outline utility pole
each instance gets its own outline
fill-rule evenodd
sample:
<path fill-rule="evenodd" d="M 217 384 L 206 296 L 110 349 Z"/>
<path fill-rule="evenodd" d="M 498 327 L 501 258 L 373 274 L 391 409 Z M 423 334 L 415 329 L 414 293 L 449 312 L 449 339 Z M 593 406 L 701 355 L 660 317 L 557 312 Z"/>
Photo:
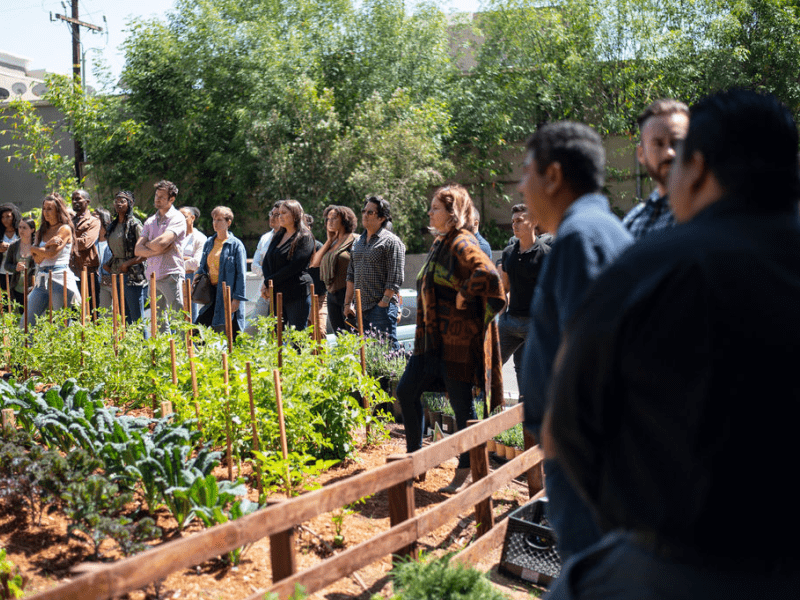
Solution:
<path fill-rule="evenodd" d="M 81 61 L 80 38 L 80 27 L 85 27 L 91 30 L 102 32 L 103 30 L 101 27 L 85 22 L 79 20 L 79 11 L 78 0 L 72 0 L 71 7 L 72 15 L 69 17 L 59 14 L 54 15 L 56 19 L 62 20 L 71 24 L 72 39 L 72 52 L 73 74 L 74 79 L 82 84 Z M 81 170 L 80 166 L 82 161 L 83 151 L 79 141 L 76 138 L 74 149 L 75 171 L 77 179 L 81 180 Z"/>

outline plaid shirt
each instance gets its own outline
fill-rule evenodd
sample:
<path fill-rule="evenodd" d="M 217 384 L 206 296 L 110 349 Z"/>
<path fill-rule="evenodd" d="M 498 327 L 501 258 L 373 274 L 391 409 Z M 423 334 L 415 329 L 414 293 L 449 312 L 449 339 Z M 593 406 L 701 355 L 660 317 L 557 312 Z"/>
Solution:
<path fill-rule="evenodd" d="M 382 228 L 368 240 L 366 231 L 354 242 L 351 252 L 351 259 L 347 273 L 347 281 L 354 281 L 354 288 L 361 290 L 362 311 L 366 311 L 372 308 L 380 302 L 386 289 L 390 289 L 397 293 L 404 281 L 405 247 L 401 240 L 394 234 Z M 392 298 L 391 302 L 397 304 L 396 293 Z"/>
<path fill-rule="evenodd" d="M 656 187 L 647 199 L 641 202 L 630 210 L 623 220 L 623 224 L 630 232 L 636 241 L 652 232 L 673 227 L 676 222 L 667 200 L 667 195 L 660 196 Z"/>

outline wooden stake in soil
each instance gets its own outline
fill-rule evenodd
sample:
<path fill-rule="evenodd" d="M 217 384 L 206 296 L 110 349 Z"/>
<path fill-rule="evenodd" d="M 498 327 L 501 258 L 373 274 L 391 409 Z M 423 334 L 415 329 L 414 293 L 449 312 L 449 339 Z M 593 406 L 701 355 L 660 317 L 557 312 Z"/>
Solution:
<path fill-rule="evenodd" d="M 170 350 L 171 366 L 172 384 L 176 386 L 178 382 L 177 378 L 176 355 L 176 348 L 174 339 L 170 338 Z"/>
<path fill-rule="evenodd" d="M 14 429 L 16 426 L 14 410 L 10 408 L 2 410 L 2 425 L 3 429 Z"/>
<path fill-rule="evenodd" d="M 246 371 L 251 420 L 253 435 L 252 447 L 255 452 L 259 452 L 259 441 L 257 425 L 255 414 L 253 389 L 252 385 L 251 362 L 247 360 L 246 365 Z M 259 463 L 256 461 L 257 482 L 259 497 L 260 499 L 263 494 L 262 479 L 262 475 Z"/>
<path fill-rule="evenodd" d="M 186 314 L 186 319 L 189 323 L 192 321 L 191 314 L 192 316 L 191 305 L 191 283 L 188 278 L 185 278 L 182 283 L 183 289 L 183 304 L 184 310 Z"/>
<path fill-rule="evenodd" d="M 6 292 L 6 298 L 9 315 L 12 311 L 12 307 L 11 304 L 12 300 L 11 296 L 10 279 L 10 274 L 6 272 L 5 276 L 6 280 L 6 284 L 5 288 Z"/>
<path fill-rule="evenodd" d="M 198 422 L 198 428 L 202 433 L 202 429 L 199 410 L 198 397 L 199 397 L 196 370 L 194 362 L 194 349 L 193 344 L 190 343 L 187 348 L 188 350 L 188 359 L 190 370 L 190 374 L 192 386 L 192 391 L 196 415 Z"/>
<path fill-rule="evenodd" d="M 112 340 L 115 356 L 118 356 L 117 340 L 118 336 L 117 328 L 117 324 L 119 301 L 116 282 L 118 275 L 112 273 Z"/>
<path fill-rule="evenodd" d="M 118 299 L 120 319 L 121 334 L 123 338 L 125 334 L 126 321 L 125 310 L 125 280 L 123 274 L 119 274 L 118 281 L 119 285 L 118 294 Z"/>
<path fill-rule="evenodd" d="M 227 448 L 227 452 L 228 474 L 229 480 L 233 481 L 232 460 L 231 422 L 229 382 L 228 354 L 224 352 L 222 354 L 222 359 L 224 383 L 224 392 L 226 400 L 226 426 Z"/>
<path fill-rule="evenodd" d="M 48 271 L 48 297 L 49 317 L 49 321 L 52 325 L 53 319 L 53 309 L 52 286 L 53 279 L 52 275 L 52 271 Z"/>
<path fill-rule="evenodd" d="M 65 309 L 67 308 L 67 300 L 68 296 L 67 289 L 67 270 L 64 270 L 62 280 L 62 289 L 63 303 L 62 308 Z M 67 323 L 66 316 L 65 318 L 65 326 Z"/>
<path fill-rule="evenodd" d="M 274 290 L 273 281 L 270 279 L 268 282 L 268 290 L 269 306 L 269 310 L 274 317 L 276 314 L 276 309 L 274 301 Z"/>
<path fill-rule="evenodd" d="M 282 455 L 286 465 L 286 473 L 287 497 L 291 497 L 291 486 L 290 473 L 288 461 L 288 448 L 282 402 L 281 384 L 279 371 L 276 368 L 273 373 L 275 391 L 279 423 Z"/>
<path fill-rule="evenodd" d="M 156 295 L 156 281 L 155 272 L 152 272 L 150 280 L 150 307 L 151 329 L 151 335 L 154 339 L 157 334 L 157 318 Z"/>
<path fill-rule="evenodd" d="M 365 343 L 361 295 L 361 290 L 356 288 L 355 294 L 357 317 L 359 336 L 361 340 L 360 351 L 361 366 L 363 375 L 367 374 L 366 366 Z M 362 405 L 364 410 L 368 411 L 370 407 L 370 401 L 368 397 L 364 395 L 362 397 Z M 368 442 L 370 439 L 370 434 L 371 430 L 370 423 L 366 423 L 366 435 Z"/>
<path fill-rule="evenodd" d="M 24 271 L 25 281 L 24 285 L 23 304 L 24 325 L 25 341 L 25 345 L 27 348 L 28 321 L 28 290 L 29 274 L 27 266 Z"/>
<path fill-rule="evenodd" d="M 225 304 L 225 323 L 228 346 L 228 351 L 232 353 L 233 347 L 232 313 L 231 288 L 225 283 L 223 289 Z"/>
<path fill-rule="evenodd" d="M 97 299 L 96 292 L 95 279 L 93 276 L 89 281 L 91 292 L 91 303 L 92 320 L 95 324 L 97 320 Z"/>
<path fill-rule="evenodd" d="M 282 341 L 283 323 L 283 298 L 282 293 L 277 293 L 276 304 L 276 315 L 277 319 L 276 323 L 277 331 L 278 359 L 278 367 L 282 369 L 282 349 L 283 345 Z"/>
<path fill-rule="evenodd" d="M 81 275 L 81 287 L 80 291 L 81 297 L 81 306 L 80 317 L 81 325 L 85 327 L 85 319 L 87 311 L 88 295 L 88 273 L 86 267 L 83 267 Z"/>

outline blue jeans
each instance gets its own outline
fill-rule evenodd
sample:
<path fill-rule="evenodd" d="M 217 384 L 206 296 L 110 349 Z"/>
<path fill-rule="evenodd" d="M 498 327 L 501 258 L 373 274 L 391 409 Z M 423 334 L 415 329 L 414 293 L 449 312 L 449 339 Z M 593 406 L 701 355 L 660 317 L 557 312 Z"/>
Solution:
<path fill-rule="evenodd" d="M 514 361 L 514 367 L 517 379 L 518 389 L 521 390 L 520 374 L 525 346 L 525 342 L 528 334 L 530 318 L 526 317 L 512 316 L 508 312 L 504 312 L 498 319 L 498 327 L 500 347 L 502 362 L 504 365 L 513 354 Z"/>
<path fill-rule="evenodd" d="M 126 323 L 131 324 L 141 319 L 144 311 L 145 300 L 147 297 L 149 286 L 140 286 L 128 285 L 128 276 L 124 273 L 124 297 L 126 313 Z"/>
<path fill-rule="evenodd" d="M 424 392 L 433 388 L 437 382 L 443 382 L 456 418 L 456 424 L 459 431 L 466 428 L 468 420 L 476 418 L 471 383 L 457 380 L 448 377 L 442 361 L 439 374 L 425 368 L 425 356 L 415 354 L 409 361 L 397 387 L 396 394 L 402 410 L 406 439 L 407 452 L 414 452 L 422 447 L 424 420 L 421 397 Z M 469 452 L 460 454 L 458 468 L 470 467 Z"/>
<path fill-rule="evenodd" d="M 35 325 L 37 318 L 47 312 L 49 307 L 49 299 L 51 295 L 48 291 L 45 283 L 39 283 L 43 282 L 43 278 L 37 274 L 36 283 L 28 296 L 28 308 L 27 317 L 28 325 Z M 52 286 L 52 295 L 53 311 L 58 310 L 64 307 L 63 299 L 62 270 L 53 271 Z M 67 299 L 68 305 L 72 304 L 75 300 L 68 284 L 68 295 Z M 44 268 L 39 270 L 44 272 Z"/>
<path fill-rule="evenodd" d="M 365 331 L 372 329 L 381 333 L 388 337 L 393 349 L 399 349 L 400 346 L 397 339 L 397 322 L 398 306 L 394 303 L 390 303 L 388 307 L 382 307 L 377 304 L 369 310 L 363 312 L 363 323 Z"/>
<path fill-rule="evenodd" d="M 563 561 L 580 552 L 599 541 L 602 535 L 589 507 L 580 497 L 568 479 L 560 463 L 553 459 L 546 459 L 544 463 L 545 485 L 548 498 L 547 517 L 557 537 L 557 548 Z"/>

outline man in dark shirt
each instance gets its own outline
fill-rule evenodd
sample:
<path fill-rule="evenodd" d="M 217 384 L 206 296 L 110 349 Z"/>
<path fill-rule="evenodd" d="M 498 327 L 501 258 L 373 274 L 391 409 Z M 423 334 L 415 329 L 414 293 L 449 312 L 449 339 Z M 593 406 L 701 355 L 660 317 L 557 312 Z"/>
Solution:
<path fill-rule="evenodd" d="M 676 145 L 685 138 L 689 121 L 689 109 L 684 103 L 669 99 L 660 99 L 649 105 L 637 119 L 641 140 L 636 149 L 638 162 L 644 167 L 656 186 L 649 197 L 633 207 L 625 217 L 623 223 L 637 241 L 652 232 L 674 227 L 675 220 L 668 203 L 666 186 L 670 168 L 674 160 Z"/>
<path fill-rule="evenodd" d="M 524 397 L 526 427 L 538 437 L 546 405 L 546 391 L 561 335 L 592 281 L 634 240 L 611 210 L 607 199 L 599 193 L 604 183 L 605 154 L 600 136 L 588 126 L 570 122 L 547 124 L 538 129 L 528 142 L 525 170 L 520 186 L 530 215 L 547 231 L 555 232 L 555 239 L 541 269 L 530 310 L 530 325 L 523 361 L 521 393 Z M 587 507 L 577 496 L 557 463 L 548 460 L 544 466 L 548 498 L 548 517 L 558 537 L 558 548 L 563 557 L 583 549 L 600 538 L 600 533 Z"/>
<path fill-rule="evenodd" d="M 791 491 L 791 462 L 797 455 L 797 426 L 790 409 L 800 396 L 800 345 L 800 253 L 798 133 L 789 111 L 771 97 L 739 90 L 711 96 L 693 107 L 688 135 L 671 170 L 669 199 L 679 225 L 668 233 L 654 234 L 630 249 L 596 281 L 563 341 L 550 392 L 553 404 L 542 431 L 546 453 L 557 458 L 608 533 L 602 541 L 567 563 L 549 598 L 655 599 L 795 598 L 800 590 L 800 523 L 796 496 Z"/>
<path fill-rule="evenodd" d="M 518 204 L 512 207 L 512 227 L 515 241 L 504 249 L 500 263 L 500 272 L 504 287 L 509 297 L 507 308 L 498 320 L 501 356 L 504 365 L 513 354 L 518 387 L 520 389 L 520 374 L 525 342 L 528 332 L 531 301 L 541 267 L 545 257 L 550 252 L 550 246 L 541 242 L 534 233 L 535 224 L 530 220 L 526 204 Z"/>

